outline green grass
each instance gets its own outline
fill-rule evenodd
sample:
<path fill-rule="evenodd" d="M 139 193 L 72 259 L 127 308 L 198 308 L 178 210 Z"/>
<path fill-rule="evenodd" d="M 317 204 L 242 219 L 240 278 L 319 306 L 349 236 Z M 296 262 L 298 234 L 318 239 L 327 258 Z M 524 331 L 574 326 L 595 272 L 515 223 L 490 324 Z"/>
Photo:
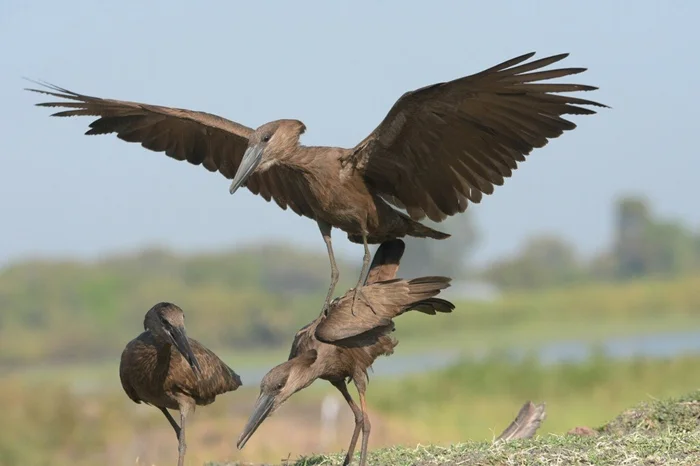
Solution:
<path fill-rule="evenodd" d="M 493 445 L 485 442 L 468 442 L 447 447 L 429 446 L 418 446 L 414 448 L 397 447 L 373 452 L 368 457 L 368 464 L 394 466 L 421 466 L 426 465 L 455 466 L 459 465 L 482 466 L 531 465 L 587 465 L 608 466 L 633 465 L 697 465 L 700 460 L 700 431 L 687 434 L 670 434 L 660 437 L 650 437 L 637 433 L 616 437 L 596 438 L 568 436 L 553 436 L 543 437 L 530 441 L 519 441 Z M 342 465 L 342 457 L 337 455 L 303 458 L 291 464 L 296 466 Z"/>
<path fill-rule="evenodd" d="M 696 428 L 700 414 L 700 392 L 671 402 L 652 401 L 681 395 L 700 388 L 700 356 L 687 356 L 664 360 L 611 360 L 598 356 L 582 363 L 543 366 L 531 359 L 515 362 L 495 356 L 484 361 L 465 361 L 446 369 L 400 378 L 372 378 L 367 393 L 368 410 L 373 426 L 369 449 L 376 450 L 369 464 L 434 464 L 442 458 L 446 464 L 549 464 L 556 464 L 549 455 L 559 454 L 565 459 L 588 458 L 592 464 L 612 464 L 621 458 L 630 458 L 629 464 L 646 464 L 635 459 L 657 448 L 662 456 L 677 448 L 678 454 L 693 457 L 683 442 L 698 441 Z M 153 465 L 172 464 L 176 449 L 171 428 L 157 409 L 132 403 L 122 392 L 115 367 L 101 376 L 103 386 L 98 388 L 70 378 L 81 370 L 0 377 L 0 409 L 6 422 L 0 424 L 0 465 L 44 464 L 82 466 L 97 464 L 126 464 Z M 292 458 L 318 450 L 315 444 L 321 427 L 317 413 L 324 394 L 339 396 L 329 383 L 321 381 L 295 395 L 263 425 L 246 449 L 237 452 L 234 442 L 248 417 L 259 389 L 252 384 L 217 399 L 214 405 L 197 409 L 188 443 L 188 464 L 202 464 L 208 459 L 276 462 L 291 453 Z M 508 425 L 525 399 L 547 403 L 547 418 L 539 429 L 541 438 L 516 446 L 490 446 L 490 441 Z M 336 443 L 322 451 L 341 452 L 347 445 L 353 420 L 349 410 L 343 405 Z M 565 432 L 576 426 L 606 426 L 597 440 L 567 437 Z M 599 443 L 617 456 L 595 460 L 590 448 Z M 334 464 L 336 457 L 308 457 L 307 464 Z M 653 400 L 628 410 L 641 400 Z M 398 444 L 411 447 L 380 449 Z M 537 452 L 527 463 L 527 452 Z M 134 463 L 140 454 L 142 463 Z"/>
<path fill-rule="evenodd" d="M 691 433 L 697 431 L 700 421 L 700 390 L 693 393 L 673 399 L 641 403 L 633 408 L 626 410 L 617 417 L 599 429 L 600 433 L 612 435 L 625 435 L 635 433 L 642 433 L 646 435 L 663 436 L 669 433 Z"/>
<path fill-rule="evenodd" d="M 444 447 L 432 445 L 409 447 L 396 447 L 372 451 L 368 456 L 368 465 L 410 466 L 436 465 L 449 466 L 465 465 L 480 466 L 532 465 L 587 465 L 608 466 L 631 465 L 696 465 L 700 463 L 700 390 L 681 398 L 645 403 L 624 412 L 609 423 L 597 429 L 598 434 L 593 436 L 559 435 L 538 435 L 534 439 L 509 442 L 465 442 Z M 342 454 L 303 457 L 289 464 L 297 466 L 341 465 L 343 458 Z M 211 462 L 208 466 L 218 466 Z"/>
<path fill-rule="evenodd" d="M 630 336 L 653 335 L 658 333 L 700 330 L 700 325 L 696 316 L 685 314 L 647 315 L 633 320 L 611 317 L 602 320 L 589 318 L 584 315 L 572 320 L 546 317 L 528 318 L 511 326 L 496 326 L 484 327 L 462 323 L 473 317 L 470 303 L 459 303 L 453 315 L 429 317 L 421 314 L 407 314 L 396 320 L 396 331 L 394 335 L 400 342 L 397 353 L 404 355 L 430 350 L 453 350 L 473 351 L 487 347 L 492 350 L 516 346 L 520 349 L 533 349 L 544 343 L 567 340 L 576 340 L 591 344 L 599 343 L 608 338 Z M 451 327 L 445 323 L 435 324 L 427 319 L 454 321 Z M 422 320 L 422 333 L 417 330 L 421 324 Z M 464 316 L 457 317 L 457 313 L 463 313 Z"/>
<path fill-rule="evenodd" d="M 496 354 L 483 360 L 467 360 L 443 370 L 405 377 L 400 381 L 379 379 L 371 383 L 368 392 L 368 401 L 374 410 L 403 421 L 421 434 L 421 438 L 431 442 L 454 442 L 463 439 L 483 439 L 505 427 L 500 420 L 515 416 L 513 410 L 527 399 L 547 403 L 549 415 L 544 432 L 563 434 L 574 425 L 599 425 L 609 420 L 611 414 L 621 410 L 638 400 L 675 396 L 700 387 L 700 356 L 682 356 L 670 359 L 653 359 L 611 360 L 598 353 L 584 362 L 544 365 L 532 358 L 517 362 Z"/>

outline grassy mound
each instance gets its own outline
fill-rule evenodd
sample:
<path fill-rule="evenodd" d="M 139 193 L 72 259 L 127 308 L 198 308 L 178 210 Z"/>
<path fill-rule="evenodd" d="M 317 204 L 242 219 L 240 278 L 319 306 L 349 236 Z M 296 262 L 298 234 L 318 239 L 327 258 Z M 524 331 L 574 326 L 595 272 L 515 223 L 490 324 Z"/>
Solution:
<path fill-rule="evenodd" d="M 368 463 L 372 465 L 413 466 L 440 465 L 445 466 L 467 465 L 480 466 L 531 465 L 596 465 L 603 466 L 634 465 L 700 465 L 700 390 L 681 398 L 643 403 L 622 413 L 608 424 L 597 429 L 587 429 L 590 435 L 550 435 L 504 443 L 470 442 L 443 447 L 437 446 L 397 447 L 370 452 Z M 343 454 L 304 457 L 287 464 L 296 466 L 342 465 Z M 360 459 L 357 453 L 353 463 Z M 224 466 L 211 463 L 207 466 Z M 236 466 L 236 462 L 226 466 Z"/>
<path fill-rule="evenodd" d="M 677 399 L 655 401 L 650 403 L 642 403 L 635 407 L 625 411 L 612 421 L 598 430 L 603 434 L 621 436 L 639 433 L 649 436 L 664 436 L 668 434 L 684 434 L 697 433 L 700 428 L 700 390 Z"/>

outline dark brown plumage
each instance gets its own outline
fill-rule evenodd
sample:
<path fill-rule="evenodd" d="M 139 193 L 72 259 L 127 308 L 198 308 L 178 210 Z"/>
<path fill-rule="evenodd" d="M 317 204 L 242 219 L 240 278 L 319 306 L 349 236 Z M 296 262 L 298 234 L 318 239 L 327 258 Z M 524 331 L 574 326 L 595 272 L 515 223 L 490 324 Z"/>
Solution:
<path fill-rule="evenodd" d="M 540 70 L 565 58 L 567 53 L 525 63 L 535 53 L 528 53 L 472 75 L 428 86 L 406 93 L 397 101 L 377 128 L 354 148 L 308 147 L 299 145 L 299 138 L 306 128 L 299 120 L 277 120 L 253 129 L 208 113 L 82 95 L 48 84 L 49 91 L 29 89 L 69 100 L 37 104 L 41 106 L 69 108 L 53 116 L 98 116 L 86 134 L 116 133 L 122 140 L 141 143 L 145 148 L 219 172 L 232 181 L 231 193 L 244 184 L 252 192 L 306 217 L 316 220 L 325 241 L 331 264 L 331 281 L 325 305 L 329 303 L 339 276 L 331 244 L 331 230 L 333 226 L 346 232 L 351 241 L 364 244 L 363 266 L 354 297 L 361 295 L 361 283 L 369 265 L 370 254 L 367 244 L 407 236 L 443 239 L 449 236 L 418 223 L 425 216 L 437 222 L 465 210 L 469 203 L 479 203 L 483 195 L 492 193 L 495 185 L 501 185 L 532 150 L 576 127 L 562 115 L 596 113 L 584 106 L 606 107 L 596 102 L 557 93 L 595 90 L 594 86 L 539 82 L 584 72 L 585 68 Z M 395 208 L 406 209 L 406 215 Z"/>
<path fill-rule="evenodd" d="M 236 390 L 241 384 L 241 378 L 211 351 L 197 341 L 186 336 L 183 311 L 177 305 L 162 302 L 157 304 L 148 311 L 144 320 L 144 332 L 127 344 L 121 356 L 120 369 L 120 377 L 123 388 L 130 399 L 137 403 L 143 402 L 159 408 L 166 417 L 175 431 L 179 442 L 179 466 L 183 465 L 186 447 L 185 440 L 185 430 L 186 418 L 194 412 L 196 405 L 204 406 L 213 403 L 217 395 Z M 180 411 L 180 426 L 175 421 L 167 409 L 175 409 Z"/>
<path fill-rule="evenodd" d="M 342 297 L 336 299 L 312 322 L 295 334 L 288 360 L 269 371 L 261 382 L 260 394 L 253 412 L 238 441 L 238 447 L 242 448 L 262 422 L 292 395 L 320 378 L 328 381 L 340 391 L 354 413 L 355 427 L 344 463 L 349 465 L 361 430 L 363 435 L 361 449 L 360 466 L 366 465 L 367 444 L 370 431 L 370 423 L 365 404 L 365 394 L 368 381 L 367 371 L 378 356 L 392 354 L 397 341 L 388 334 L 394 330 L 393 319 L 409 310 L 416 310 L 427 314 L 448 313 L 454 309 L 454 305 L 448 301 L 434 297 L 449 286 L 450 279 L 445 277 L 424 277 L 410 280 L 394 279 L 405 247 L 403 240 L 395 239 L 383 243 L 377 251 L 365 285 L 365 295 L 370 305 L 358 303 L 353 312 L 353 291 L 349 291 Z M 348 380 L 353 381 L 359 393 L 360 407 L 356 405 L 347 389 Z"/>

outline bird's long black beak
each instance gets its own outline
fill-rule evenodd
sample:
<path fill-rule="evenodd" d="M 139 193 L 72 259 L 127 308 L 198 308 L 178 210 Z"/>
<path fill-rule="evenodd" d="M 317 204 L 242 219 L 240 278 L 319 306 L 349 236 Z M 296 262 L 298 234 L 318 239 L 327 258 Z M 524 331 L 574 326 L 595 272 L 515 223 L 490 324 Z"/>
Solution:
<path fill-rule="evenodd" d="M 200 377 L 202 373 L 201 367 L 190 346 L 184 327 L 177 327 L 173 326 L 168 330 L 173 343 L 189 364 L 197 376 Z"/>
<path fill-rule="evenodd" d="M 242 449 L 250 438 L 270 413 L 272 409 L 275 400 L 274 396 L 261 393 L 257 401 L 253 411 L 243 431 L 239 437 L 237 444 L 237 449 Z"/>
<path fill-rule="evenodd" d="M 262 159 L 263 148 L 261 144 L 259 144 L 248 147 L 244 154 L 240 164 L 232 182 L 230 186 L 230 193 L 234 194 L 240 186 L 244 184 L 247 179 L 255 170 L 260 163 Z"/>

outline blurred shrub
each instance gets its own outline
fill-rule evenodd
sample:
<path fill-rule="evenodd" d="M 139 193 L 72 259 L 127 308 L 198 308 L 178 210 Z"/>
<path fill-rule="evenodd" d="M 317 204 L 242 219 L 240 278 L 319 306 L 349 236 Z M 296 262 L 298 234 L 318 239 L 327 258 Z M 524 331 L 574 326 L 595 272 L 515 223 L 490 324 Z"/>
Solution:
<path fill-rule="evenodd" d="M 55 262 L 26 262 L 0 270 L 0 364 L 6 365 L 40 361 L 102 360 L 115 358 L 127 342 L 141 331 L 143 314 L 157 301 L 173 301 L 186 311 L 188 327 L 192 335 L 214 348 L 254 349 L 287 346 L 296 330 L 317 316 L 329 279 L 327 258 L 323 252 L 315 255 L 278 246 L 242 249 L 235 252 L 178 256 L 151 249 L 136 255 L 106 259 L 95 263 Z M 574 328 L 574 322 L 634 321 L 646 316 L 697 315 L 700 311 L 700 276 L 688 276 L 671 280 L 649 279 L 613 284 L 580 284 L 551 290 L 511 292 L 494 302 L 456 302 L 458 308 L 449 318 L 407 315 L 398 322 L 399 337 L 435 337 L 439 332 L 472 331 L 497 331 L 503 334 L 530 326 L 544 328 L 549 324 L 559 322 Z M 337 293 L 354 285 L 356 270 L 344 266 Z"/>

